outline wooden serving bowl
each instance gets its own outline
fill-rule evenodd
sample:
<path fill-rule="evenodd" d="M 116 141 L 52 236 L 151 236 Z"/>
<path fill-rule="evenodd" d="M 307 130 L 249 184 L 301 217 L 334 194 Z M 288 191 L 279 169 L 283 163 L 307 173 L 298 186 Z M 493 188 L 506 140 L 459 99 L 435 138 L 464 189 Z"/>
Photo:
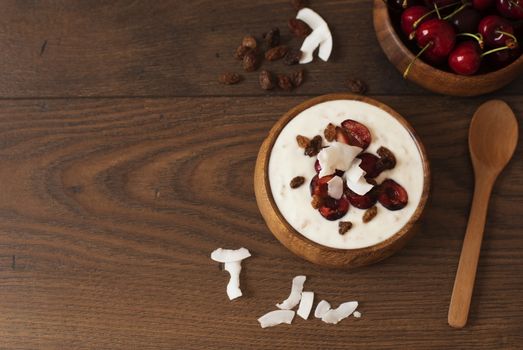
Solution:
<path fill-rule="evenodd" d="M 484 94 L 498 90 L 512 81 L 523 72 L 523 55 L 509 65 L 499 70 L 483 74 L 468 76 L 459 75 L 438 69 L 433 67 L 419 59 L 413 65 L 408 75 L 407 79 L 431 91 L 447 95 L 462 96 L 475 96 Z M 388 8 L 383 0 L 374 0 L 374 9 L 373 14 L 375 31 L 380 45 L 390 62 L 403 74 L 408 65 L 416 57 L 402 41 L 392 24 Z"/>
<path fill-rule="evenodd" d="M 429 163 L 423 145 L 412 128 L 404 118 L 388 106 L 377 101 L 363 96 L 344 93 L 321 96 L 308 100 L 293 108 L 282 116 L 280 120 L 273 126 L 260 148 L 256 163 L 254 177 L 254 187 L 257 203 L 261 213 L 268 227 L 275 237 L 286 247 L 297 255 L 311 262 L 328 267 L 358 267 L 377 262 L 391 255 L 400 249 L 415 233 L 414 227 L 422 213 L 428 197 L 430 185 L 430 172 Z M 419 151 L 422 160 L 424 176 L 423 189 L 420 202 L 409 221 L 395 234 L 381 243 L 368 247 L 356 249 L 337 249 L 324 246 L 310 240 L 295 230 L 285 219 L 275 203 L 269 183 L 268 166 L 272 148 L 281 131 L 290 120 L 309 107 L 324 102 L 333 100 L 357 100 L 373 105 L 387 112 L 399 121 L 407 130 L 413 139 Z"/>

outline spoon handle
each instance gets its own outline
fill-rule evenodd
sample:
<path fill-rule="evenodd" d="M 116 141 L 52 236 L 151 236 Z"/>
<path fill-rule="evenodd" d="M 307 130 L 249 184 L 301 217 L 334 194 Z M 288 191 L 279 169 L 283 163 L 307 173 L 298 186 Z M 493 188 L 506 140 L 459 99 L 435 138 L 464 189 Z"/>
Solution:
<path fill-rule="evenodd" d="M 448 321 L 449 325 L 455 328 L 461 328 L 465 326 L 467 322 L 476 273 L 480 252 L 487 212 L 489 199 L 494 181 L 481 175 L 476 181 L 472 205 L 457 271 L 450 304 L 448 316 Z"/>

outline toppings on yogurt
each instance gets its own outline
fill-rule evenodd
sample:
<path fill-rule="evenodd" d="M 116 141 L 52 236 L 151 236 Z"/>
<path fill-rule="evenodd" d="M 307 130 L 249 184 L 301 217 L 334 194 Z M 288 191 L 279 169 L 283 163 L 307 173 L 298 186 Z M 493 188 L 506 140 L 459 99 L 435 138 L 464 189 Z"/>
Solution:
<path fill-rule="evenodd" d="M 305 148 L 305 155 L 312 157 L 318 155 L 322 148 L 322 137 L 318 135 L 317 135 L 313 137 Z"/>
<path fill-rule="evenodd" d="M 408 201 L 408 194 L 404 188 L 393 180 L 391 179 L 386 179 L 380 186 L 380 193 L 378 197 L 378 201 L 386 208 L 393 211 L 403 209 L 407 205 Z"/>
<path fill-rule="evenodd" d="M 324 132 L 325 139 L 329 142 L 331 142 L 335 140 L 336 136 L 336 127 L 334 124 L 330 123 L 329 123 L 325 129 Z"/>
<path fill-rule="evenodd" d="M 339 224 L 339 229 L 338 231 L 340 235 L 343 235 L 349 231 L 352 227 L 352 222 L 348 221 L 340 221 Z"/>
<path fill-rule="evenodd" d="M 290 187 L 293 189 L 295 189 L 299 187 L 304 184 L 305 180 L 305 178 L 301 176 L 297 176 L 292 179 L 290 183 Z"/>
<path fill-rule="evenodd" d="M 377 208 L 378 207 L 374 206 L 365 211 L 365 212 L 362 219 L 363 223 L 367 223 L 371 221 L 377 214 Z"/>

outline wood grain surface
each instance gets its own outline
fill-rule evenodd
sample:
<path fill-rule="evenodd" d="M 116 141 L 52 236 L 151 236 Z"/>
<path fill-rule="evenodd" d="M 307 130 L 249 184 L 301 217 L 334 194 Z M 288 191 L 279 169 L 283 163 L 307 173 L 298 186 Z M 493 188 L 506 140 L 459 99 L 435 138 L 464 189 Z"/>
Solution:
<path fill-rule="evenodd" d="M 226 87 L 216 84 L 216 75 L 238 65 L 228 56 L 245 32 L 259 33 L 284 21 L 293 14 L 286 1 L 59 1 L 4 1 L 0 4 L 0 349 L 495 349 L 522 349 L 523 339 L 523 164 L 521 144 L 493 190 L 468 326 L 458 331 L 448 327 L 446 315 L 472 195 L 472 172 L 467 147 L 467 128 L 474 111 L 486 98 L 454 98 L 433 95 L 404 81 L 380 51 L 372 31 L 371 1 L 313 1 L 314 6 L 334 28 L 334 62 L 310 64 L 307 82 L 294 93 L 260 91 L 253 74 L 241 85 Z M 269 233 L 257 208 L 253 188 L 253 170 L 259 146 L 276 120 L 287 110 L 314 95 L 343 91 L 343 80 L 356 75 L 369 83 L 370 93 L 409 119 L 425 144 L 432 167 L 433 185 L 420 233 L 399 253 L 377 265 L 349 271 L 320 268 L 291 254 Z M 262 330 L 255 320 L 288 296 L 292 276 L 307 274 L 306 288 L 335 304 L 349 300 L 359 300 L 362 319 L 348 319 L 335 326 L 297 318 L 293 324 Z M 254 255 L 244 262 L 241 280 L 245 297 L 230 303 L 225 292 L 227 273 L 209 259 L 210 251 L 218 247 L 248 247 Z M 492 95 L 509 102 L 519 119 L 523 113 L 523 79 Z"/>

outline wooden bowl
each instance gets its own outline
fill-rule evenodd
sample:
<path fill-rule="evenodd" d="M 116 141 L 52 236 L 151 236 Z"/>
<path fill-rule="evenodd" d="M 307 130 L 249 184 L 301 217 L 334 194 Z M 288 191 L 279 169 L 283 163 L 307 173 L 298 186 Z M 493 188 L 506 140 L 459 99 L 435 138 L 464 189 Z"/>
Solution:
<path fill-rule="evenodd" d="M 355 267 L 362 266 L 377 262 L 391 255 L 400 249 L 415 233 L 414 226 L 421 215 L 428 197 L 430 185 L 430 174 L 429 163 L 423 145 L 412 128 L 405 119 L 391 108 L 375 100 L 359 95 L 342 93 L 320 96 L 306 101 L 288 111 L 272 128 L 260 148 L 255 168 L 254 185 L 256 200 L 261 213 L 268 227 L 275 237 L 286 247 L 297 255 L 311 262 L 328 267 Z M 413 139 L 419 151 L 422 160 L 424 176 L 423 189 L 420 202 L 409 221 L 395 234 L 381 243 L 368 247 L 356 249 L 337 249 L 324 246 L 310 240 L 295 230 L 284 218 L 274 201 L 270 187 L 268 171 L 269 160 L 272 148 L 281 131 L 290 120 L 306 109 L 314 105 L 330 100 L 357 100 L 373 105 L 387 112 L 399 121 L 407 130 Z"/>
<path fill-rule="evenodd" d="M 523 72 L 523 55 L 509 65 L 499 70 L 483 74 L 468 76 L 459 75 L 441 70 L 433 67 L 419 59 L 413 65 L 408 75 L 407 79 L 431 91 L 447 95 L 462 96 L 475 96 L 485 94 L 499 89 L 511 82 L 520 74 Z M 391 63 L 403 74 L 408 65 L 416 57 L 402 41 L 391 22 L 389 11 L 387 6 L 383 0 L 374 0 L 374 10 L 373 14 L 375 31 L 380 45 Z"/>

